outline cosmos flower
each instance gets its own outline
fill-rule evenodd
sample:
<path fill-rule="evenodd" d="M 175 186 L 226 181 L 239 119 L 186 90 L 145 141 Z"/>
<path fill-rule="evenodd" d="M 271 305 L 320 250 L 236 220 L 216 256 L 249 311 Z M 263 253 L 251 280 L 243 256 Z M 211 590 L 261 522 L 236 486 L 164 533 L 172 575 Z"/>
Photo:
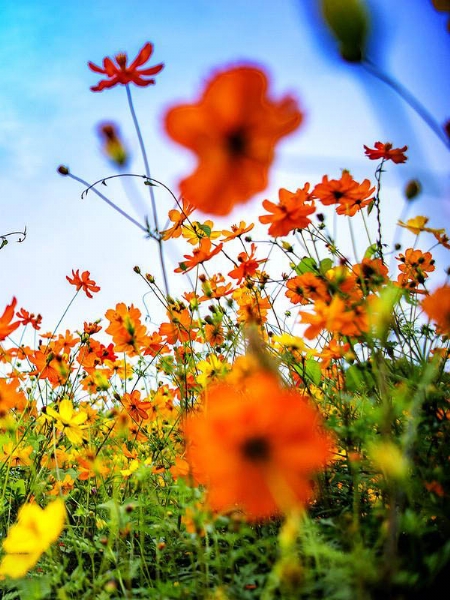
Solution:
<path fill-rule="evenodd" d="M 160 64 L 153 67 L 143 69 L 141 68 L 149 59 L 153 52 L 153 45 L 147 42 L 142 48 L 133 62 L 127 67 L 127 55 L 124 53 L 120 53 L 115 56 L 116 65 L 108 56 L 103 59 L 103 67 L 100 67 L 89 61 L 88 66 L 93 71 L 105 75 L 106 79 L 102 80 L 95 86 L 91 87 L 91 91 L 98 92 L 107 88 L 111 88 L 119 84 L 125 85 L 132 83 L 142 87 L 156 83 L 153 78 L 147 79 L 143 77 L 155 75 L 163 69 L 164 64 Z"/>
<path fill-rule="evenodd" d="M 198 103 L 176 106 L 168 111 L 165 121 L 166 131 L 172 139 L 193 151 L 198 156 L 198 163 L 194 173 L 182 180 L 179 186 L 181 195 L 202 211 L 217 215 L 227 215 L 236 204 L 245 202 L 266 188 L 268 181 L 268 172 L 274 157 L 275 146 L 279 139 L 295 130 L 302 122 L 302 115 L 295 100 L 288 95 L 279 101 L 272 101 L 267 95 L 268 81 L 264 72 L 256 67 L 240 66 L 216 74 L 209 82 Z"/>

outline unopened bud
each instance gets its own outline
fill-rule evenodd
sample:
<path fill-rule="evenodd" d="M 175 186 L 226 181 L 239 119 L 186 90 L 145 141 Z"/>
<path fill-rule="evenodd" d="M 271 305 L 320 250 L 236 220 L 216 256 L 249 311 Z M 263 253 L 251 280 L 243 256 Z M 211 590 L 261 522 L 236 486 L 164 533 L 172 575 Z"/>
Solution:
<path fill-rule="evenodd" d="M 65 176 L 69 175 L 69 168 L 63 165 L 61 165 L 57 168 L 57 172 L 62 175 Z"/>
<path fill-rule="evenodd" d="M 350 62 L 361 62 L 365 55 L 365 48 L 369 25 L 369 19 L 367 9 L 363 0 L 322 0 L 322 13 L 325 21 L 339 43 L 339 47 L 340 53 L 343 59 Z"/>
<path fill-rule="evenodd" d="M 410 201 L 414 199 L 421 193 L 422 189 L 420 182 L 416 179 L 412 180 L 410 180 L 406 185 L 404 192 L 406 198 Z"/>

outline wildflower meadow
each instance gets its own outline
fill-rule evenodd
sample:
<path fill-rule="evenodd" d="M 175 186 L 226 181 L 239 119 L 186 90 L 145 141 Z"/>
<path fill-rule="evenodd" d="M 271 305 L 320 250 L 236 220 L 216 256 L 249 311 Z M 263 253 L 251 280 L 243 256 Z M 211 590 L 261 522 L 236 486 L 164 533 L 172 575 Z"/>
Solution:
<path fill-rule="evenodd" d="M 95 96 L 120 86 L 130 113 L 145 172 L 129 172 L 127 148 L 115 123 L 103 123 L 99 131 L 112 171 L 89 183 L 69 165 L 55 165 L 68 193 L 106 202 L 136 235 L 146 235 L 152 248 L 152 264 L 136 259 L 136 289 L 148 292 L 163 316 L 159 324 L 149 324 L 140 307 L 120 302 L 77 330 L 65 330 L 63 316 L 73 303 L 102 293 L 102 275 L 93 265 L 75 265 L 65 279 L 74 294 L 60 321 L 45 333 L 43 318 L 21 306 L 19 290 L 11 290 L 11 301 L 0 309 L 0 595 L 3 600 L 78 600 L 158 599 L 248 600 L 252 599 L 395 600 L 444 597 L 450 563 L 450 399 L 449 395 L 450 267 L 433 257 L 437 250 L 445 257 L 450 241 L 444 226 L 414 209 L 422 184 L 412 179 L 403 191 L 404 218 L 389 225 L 383 183 L 386 173 L 405 167 L 411 152 L 401 140 L 370 140 L 354 150 L 366 164 L 366 177 L 356 179 L 348 169 L 328 173 L 315 181 L 302 180 L 265 197 L 256 220 L 248 220 L 246 209 L 267 186 L 279 143 L 303 127 L 305 115 L 296 93 L 275 91 L 265 66 L 245 63 L 213 67 L 193 98 L 166 108 L 163 125 L 174 149 L 189 150 L 196 163 L 173 190 L 154 172 L 132 96 L 137 86 L 150 95 L 164 66 L 153 43 L 144 41 L 137 55 L 110 54 L 88 62 Z M 322 0 L 323 18 L 343 62 L 365 64 L 375 73 L 365 48 L 369 17 L 363 1 Z M 132 181 L 150 209 L 144 223 L 121 207 L 111 193 L 113 179 Z M 388 81 L 437 135 L 443 154 L 450 150 L 450 126 L 439 123 L 395 81 Z M 175 269 L 168 267 L 167 253 L 175 242 L 185 244 Z M 240 216 L 225 229 L 214 222 L 234 211 Z M 173 208 L 163 213 L 158 200 L 161 194 L 170 197 Z M 8 252 L 9 232 L 1 232 L 1 252 Z M 447 2 L 433 2 L 438 10 L 450 10 Z M 385 233 L 394 224 L 394 239 Z M 345 237 L 351 251 L 339 244 Z"/>

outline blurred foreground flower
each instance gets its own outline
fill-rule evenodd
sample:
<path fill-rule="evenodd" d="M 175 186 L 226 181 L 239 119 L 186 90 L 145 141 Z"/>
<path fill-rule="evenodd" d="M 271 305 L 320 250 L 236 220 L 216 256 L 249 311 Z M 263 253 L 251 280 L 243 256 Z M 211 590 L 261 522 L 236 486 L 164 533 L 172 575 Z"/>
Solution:
<path fill-rule="evenodd" d="M 119 166 L 125 166 L 129 159 L 127 151 L 123 143 L 118 127 L 113 123 L 108 122 L 106 123 L 101 123 L 98 127 L 99 136 L 102 143 L 102 148 L 105 154 L 111 161 Z"/>
<path fill-rule="evenodd" d="M 268 80 L 263 70 L 252 67 L 240 66 L 217 74 L 208 84 L 199 102 L 194 104 L 177 106 L 168 111 L 165 124 L 167 132 L 172 139 L 196 153 L 199 161 L 195 172 L 180 183 L 180 194 L 196 207 L 205 212 L 217 215 L 227 215 L 236 204 L 246 202 L 255 194 L 264 190 L 268 183 L 268 171 L 274 157 L 274 148 L 279 139 L 295 130 L 302 122 L 302 115 L 295 100 L 288 96 L 276 102 L 267 97 Z"/>
<path fill-rule="evenodd" d="M 94 72 L 106 75 L 107 79 L 101 81 L 95 86 L 91 87 L 91 91 L 98 92 L 104 89 L 113 87 L 119 84 L 125 85 L 132 83 L 142 87 L 156 83 L 153 78 L 147 79 L 142 78 L 155 75 L 163 69 L 164 64 L 160 64 L 146 69 L 139 68 L 148 61 L 153 52 L 153 45 L 147 42 L 140 51 L 134 61 L 127 67 L 127 55 L 124 53 L 120 53 L 115 56 L 116 65 L 108 56 L 103 59 L 103 68 L 98 66 L 91 62 L 87 62 L 89 67 Z"/>
<path fill-rule="evenodd" d="M 76 271 L 72 269 L 72 278 L 66 275 L 66 278 L 70 284 L 76 286 L 78 292 L 81 288 L 85 292 L 88 298 L 93 298 L 92 293 L 98 292 L 101 288 L 97 286 L 94 280 L 90 279 L 90 271 L 84 271 L 80 276 L 78 268 Z"/>
<path fill-rule="evenodd" d="M 311 478 L 313 474 L 324 467 L 329 456 L 330 444 L 328 436 L 322 431 L 319 414 L 308 402 L 308 398 L 293 389 L 282 387 L 274 375 L 263 372 L 256 372 L 238 385 L 222 383 L 208 387 L 204 395 L 204 410 L 199 414 L 192 414 L 187 417 L 184 430 L 187 440 L 188 459 L 194 476 L 199 482 L 207 485 L 209 505 L 216 510 L 243 509 L 251 519 L 261 519 L 285 512 L 304 504 L 312 497 L 313 489 Z"/>
<path fill-rule="evenodd" d="M 15 308 L 17 304 L 17 300 L 14 296 L 11 304 L 7 305 L 4 311 L 2 316 L 0 316 L 0 341 L 5 340 L 7 336 L 8 336 L 19 327 L 20 321 L 11 322 L 14 316 Z"/>
<path fill-rule="evenodd" d="M 441 334 L 450 336 L 450 286 L 444 285 L 436 290 L 422 301 L 422 308 L 430 319 L 436 323 L 437 327 L 437 332 Z"/>
<path fill-rule="evenodd" d="M 369 18 L 367 8 L 363 0 L 322 0 L 322 11 L 324 19 L 326 23 L 338 41 L 340 53 L 343 59 L 352 62 L 359 62 L 364 59 L 366 43 L 369 27 Z"/>
<path fill-rule="evenodd" d="M 21 578 L 36 564 L 40 557 L 60 535 L 63 528 L 66 514 L 64 500 L 58 499 L 48 505 L 45 509 L 41 509 L 37 504 L 31 504 L 23 505 L 19 510 L 17 523 L 11 526 L 6 537 L 3 541 L 3 548 L 6 553 L 3 557 L 0 566 L 0 580 L 6 576 L 13 578 Z"/>

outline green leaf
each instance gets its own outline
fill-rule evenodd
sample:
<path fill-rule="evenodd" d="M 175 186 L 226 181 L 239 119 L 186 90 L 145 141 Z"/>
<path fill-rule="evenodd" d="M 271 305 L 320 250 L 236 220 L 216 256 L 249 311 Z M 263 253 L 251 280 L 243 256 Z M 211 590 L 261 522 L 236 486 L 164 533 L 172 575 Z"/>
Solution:
<path fill-rule="evenodd" d="M 378 245 L 376 244 L 371 244 L 366 250 L 363 258 L 368 258 L 368 259 L 372 258 L 373 255 L 377 253 L 378 249 Z"/>
<path fill-rule="evenodd" d="M 314 358 L 310 358 L 305 361 L 305 373 L 307 380 L 311 381 L 316 386 L 320 384 L 321 378 L 321 370 L 320 365 Z"/>
<path fill-rule="evenodd" d="M 312 258 L 308 257 L 304 257 L 298 265 L 294 266 L 294 271 L 299 275 L 309 272 L 313 273 L 317 273 L 318 269 L 316 261 Z"/>
<path fill-rule="evenodd" d="M 199 227 L 206 235 L 208 237 L 210 237 L 211 233 L 211 227 L 205 224 L 200 224 Z"/>
<path fill-rule="evenodd" d="M 325 275 L 327 271 L 331 269 L 333 266 L 333 262 L 331 258 L 326 258 L 320 261 L 320 274 Z"/>

